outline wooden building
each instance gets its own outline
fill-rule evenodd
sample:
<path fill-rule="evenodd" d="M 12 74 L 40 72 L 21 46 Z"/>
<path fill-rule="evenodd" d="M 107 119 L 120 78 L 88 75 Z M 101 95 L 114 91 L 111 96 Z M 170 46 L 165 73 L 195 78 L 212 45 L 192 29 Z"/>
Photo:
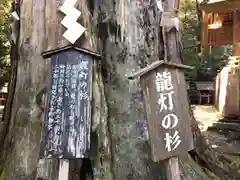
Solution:
<path fill-rule="evenodd" d="M 212 104 L 214 100 L 215 86 L 213 81 L 197 81 L 196 84 L 197 89 L 199 92 L 199 98 L 198 103 L 201 104 Z"/>
<path fill-rule="evenodd" d="M 236 56 L 240 56 L 240 1 L 238 0 L 202 0 L 204 1 L 200 4 L 200 8 L 202 12 L 202 25 L 203 29 L 202 33 L 202 46 L 205 53 L 208 53 L 209 46 L 210 46 L 233 45 L 234 55 Z"/>
<path fill-rule="evenodd" d="M 215 86 L 214 81 L 196 81 L 187 84 L 187 88 L 190 100 L 192 104 L 203 104 L 207 105 L 215 103 L 214 102 Z"/>
<path fill-rule="evenodd" d="M 7 82 L 1 89 L 0 87 L 0 120 L 2 118 L 3 112 L 7 97 L 7 84 L 8 86 Z"/>
<path fill-rule="evenodd" d="M 6 102 L 7 94 L 7 84 L 8 86 L 7 82 L 1 89 L 0 87 L 0 106 L 4 106 Z"/>
<path fill-rule="evenodd" d="M 224 116 L 238 116 L 240 113 L 240 90 L 239 92 L 240 84 L 240 63 L 239 65 L 240 59 L 240 0 L 201 0 L 204 1 L 200 4 L 200 8 L 202 12 L 202 42 L 203 52 L 204 56 L 209 54 L 209 46 L 214 46 L 233 45 L 233 56 L 229 58 L 228 63 L 234 62 L 234 65 L 228 65 L 222 69 L 220 73 L 216 76 L 216 85 L 215 104 L 217 108 L 222 114 Z"/>

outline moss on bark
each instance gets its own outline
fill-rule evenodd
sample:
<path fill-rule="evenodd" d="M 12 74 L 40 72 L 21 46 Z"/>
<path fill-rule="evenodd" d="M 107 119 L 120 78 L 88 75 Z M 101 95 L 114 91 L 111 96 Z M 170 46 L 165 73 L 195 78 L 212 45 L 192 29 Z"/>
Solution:
<path fill-rule="evenodd" d="M 103 56 L 102 60 L 94 63 L 93 87 L 92 144 L 92 158 L 95 180 L 153 180 L 158 179 L 165 180 L 164 163 L 154 163 L 151 159 L 148 135 L 139 80 L 128 82 L 127 75 L 160 58 L 161 40 L 157 26 L 158 16 L 156 7 L 149 1 L 132 0 L 132 1 L 120 0 L 112 1 L 108 0 L 94 1 L 78 1 L 78 8 L 82 11 L 81 24 L 86 27 L 85 40 L 81 39 L 76 43 L 82 47 L 101 52 Z M 38 177 L 50 180 L 56 180 L 58 164 L 56 160 L 43 161 L 38 159 L 39 146 L 43 119 L 43 115 L 35 100 L 42 86 L 48 82 L 49 76 L 49 60 L 42 60 L 41 52 L 49 49 L 53 49 L 67 44 L 62 35 L 64 31 L 60 24 L 62 17 L 57 10 L 58 2 L 42 0 L 34 1 L 23 0 L 20 4 L 21 9 L 20 20 L 21 25 L 20 32 L 20 40 L 18 46 L 19 56 L 18 60 L 16 90 L 13 99 L 12 111 L 10 120 L 6 118 L 5 127 L 9 130 L 3 144 L 2 161 L 1 166 L 5 167 L 1 174 L 1 180 L 32 180 Z M 224 171 L 220 170 L 233 171 L 232 176 L 238 177 L 237 169 L 239 165 L 231 164 L 233 160 L 220 159 L 220 155 L 206 148 L 193 116 L 192 115 L 194 136 L 197 149 L 192 157 L 200 159 L 197 163 L 190 158 L 183 161 L 183 173 L 190 179 L 211 179 L 215 175 L 209 175 L 209 171 L 220 177 Z M 208 170 L 204 170 L 205 164 L 209 165 Z"/>

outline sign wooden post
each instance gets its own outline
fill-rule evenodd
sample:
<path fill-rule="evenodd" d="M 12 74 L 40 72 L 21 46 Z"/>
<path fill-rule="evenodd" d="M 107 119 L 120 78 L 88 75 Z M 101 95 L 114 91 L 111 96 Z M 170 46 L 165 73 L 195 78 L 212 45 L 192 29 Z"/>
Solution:
<path fill-rule="evenodd" d="M 61 159 L 59 165 L 59 171 L 58 180 L 69 180 L 69 160 L 65 159 Z"/>
<path fill-rule="evenodd" d="M 163 11 L 162 15 L 164 14 L 168 14 L 169 19 L 170 20 L 174 22 L 172 27 L 165 23 L 166 22 L 168 21 L 161 21 L 163 22 L 159 25 L 162 26 L 164 43 L 164 48 L 165 46 L 164 53 L 164 60 L 165 62 L 169 62 L 176 63 L 181 65 L 182 63 L 181 52 L 181 47 L 179 27 L 180 23 L 178 15 L 179 9 L 179 4 L 180 4 L 179 0 L 168 0 L 163 2 L 165 2 L 165 3 L 163 7 Z M 172 78 L 177 79 L 178 85 L 173 88 L 178 88 L 177 91 L 179 92 L 177 102 L 177 106 L 182 106 L 183 108 L 181 114 L 182 114 L 179 119 L 182 121 L 184 120 L 187 121 L 186 128 L 189 129 L 185 131 L 187 135 L 190 131 L 191 132 L 190 124 L 189 107 L 190 109 L 187 99 L 187 95 L 185 81 L 183 72 L 179 72 L 179 69 L 175 69 L 175 75 L 174 72 Z M 180 171 L 178 167 L 179 165 L 177 156 L 173 157 L 175 158 L 171 157 L 166 160 L 167 170 L 167 178 L 170 180 L 180 180 L 181 178 L 180 176 Z M 187 146 L 185 152 L 189 150 L 193 149 L 193 140 L 192 133 L 190 133 L 189 136 L 189 144 L 188 148 Z M 179 172 L 179 173 L 175 174 L 173 173 L 177 171 Z M 161 20 L 165 17 L 162 16 Z M 177 111 L 176 114 L 178 116 Z"/>
<path fill-rule="evenodd" d="M 92 69 L 94 57 L 98 58 L 101 56 L 90 51 L 72 46 L 66 46 L 66 47 L 48 51 L 42 54 L 45 59 L 51 57 L 51 81 L 48 88 L 47 101 L 45 111 L 45 120 L 43 132 L 43 136 L 41 144 L 40 155 L 41 158 L 50 159 L 55 158 L 60 159 L 59 170 L 59 180 L 68 180 L 69 163 L 69 159 L 79 159 L 87 157 L 90 149 L 91 112 L 92 88 Z"/>
<path fill-rule="evenodd" d="M 150 143 L 152 154 L 152 158 L 154 162 L 165 160 L 168 171 L 168 180 L 180 180 L 180 171 L 177 157 L 186 155 L 188 151 L 192 150 L 194 148 L 193 141 L 193 134 L 192 136 L 189 108 L 189 104 L 187 100 L 187 95 L 186 88 L 181 87 L 186 87 L 184 77 L 180 69 L 188 68 L 192 70 L 192 67 L 181 64 L 171 63 L 167 63 L 163 61 L 157 61 L 129 77 L 131 79 L 140 76 L 141 85 L 143 90 L 143 97 L 144 99 L 147 118 L 148 129 L 150 138 Z"/>

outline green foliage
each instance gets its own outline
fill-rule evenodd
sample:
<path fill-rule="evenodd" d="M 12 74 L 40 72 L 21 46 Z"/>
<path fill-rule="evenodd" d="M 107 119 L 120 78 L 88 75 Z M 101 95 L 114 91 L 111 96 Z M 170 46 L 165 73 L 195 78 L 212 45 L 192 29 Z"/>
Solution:
<path fill-rule="evenodd" d="M 10 54 L 9 56 L 10 46 L 9 39 L 8 39 L 10 32 L 9 24 L 11 5 L 12 0 L 0 0 L 0 87 L 9 79 L 10 69 Z"/>
<path fill-rule="evenodd" d="M 190 71 L 186 71 L 186 79 L 189 80 L 193 80 L 193 81 L 197 79 L 201 76 L 206 76 L 211 77 L 215 76 L 219 69 L 221 69 L 227 62 L 228 57 L 232 55 L 232 46 L 226 46 L 210 47 L 210 54 L 205 57 L 201 57 L 201 34 L 202 30 L 201 25 L 201 13 L 199 9 L 198 10 L 197 0 L 180 0 L 180 10 L 181 30 L 183 49 L 183 55 L 184 63 L 191 66 L 195 66 L 195 69 Z"/>
<path fill-rule="evenodd" d="M 4 180 L 5 178 L 5 167 L 1 173 L 0 178 L 0 180 Z"/>
<path fill-rule="evenodd" d="M 181 0 L 180 3 L 180 9 L 181 15 L 180 13 L 181 26 L 181 30 L 183 49 L 183 55 L 184 63 L 191 66 L 195 67 L 195 69 L 193 70 L 186 71 L 186 79 L 188 80 L 192 80 L 196 79 L 198 70 L 199 71 L 200 66 L 201 68 L 200 62 L 201 64 L 199 53 L 200 40 L 201 28 L 199 21 L 198 13 L 199 13 L 197 9 L 196 1 L 190 0 Z"/>

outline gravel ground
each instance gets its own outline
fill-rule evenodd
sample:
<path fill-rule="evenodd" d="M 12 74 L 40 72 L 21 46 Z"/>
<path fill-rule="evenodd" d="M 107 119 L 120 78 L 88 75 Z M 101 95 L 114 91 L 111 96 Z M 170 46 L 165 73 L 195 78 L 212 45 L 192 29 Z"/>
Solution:
<path fill-rule="evenodd" d="M 193 106 L 192 106 L 194 110 L 194 115 L 199 125 L 199 127 L 203 134 L 206 140 L 210 147 L 211 147 L 222 153 L 233 154 L 240 154 L 240 134 L 236 134 L 236 132 L 232 132 L 228 131 L 229 132 L 217 131 L 211 131 L 207 129 L 212 126 L 212 124 L 218 121 L 223 118 L 214 106 L 195 105 Z M 233 138 L 233 137 L 237 137 L 238 138 Z"/>

